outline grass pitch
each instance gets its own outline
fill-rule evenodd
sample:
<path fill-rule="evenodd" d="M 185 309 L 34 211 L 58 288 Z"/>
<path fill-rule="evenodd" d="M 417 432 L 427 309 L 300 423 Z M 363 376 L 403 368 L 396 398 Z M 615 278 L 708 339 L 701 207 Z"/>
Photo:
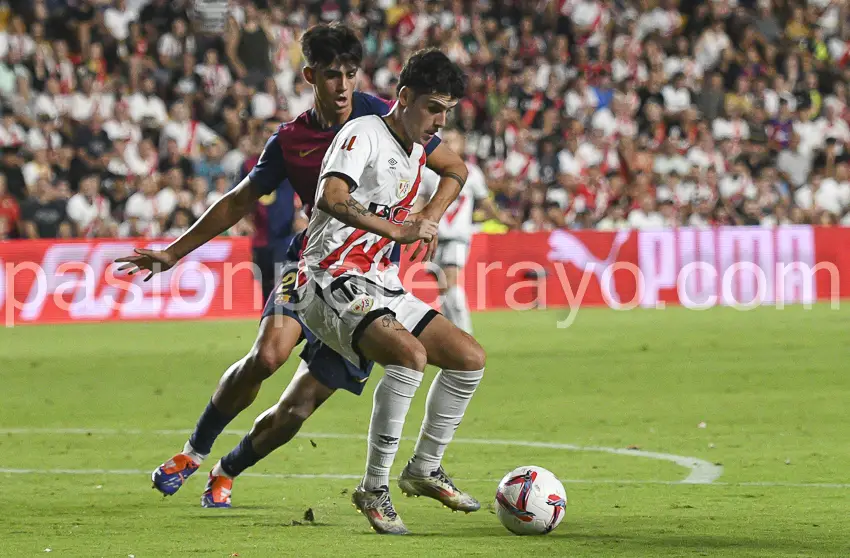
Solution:
<path fill-rule="evenodd" d="M 208 470 L 250 426 L 255 416 L 276 400 L 295 368 L 294 361 L 266 383 L 257 402 L 234 422 L 216 444 L 210 459 L 176 496 L 165 499 L 150 488 L 149 471 L 180 448 L 224 369 L 247 350 L 256 332 L 256 322 L 126 324 L 25 327 L 0 331 L 0 459 L 3 517 L 0 521 L 0 556 L 102 556 L 241 556 L 525 556 L 539 554 L 576 557 L 673 556 L 850 556 L 850 385 L 847 311 L 818 306 L 741 312 L 730 309 L 642 311 L 582 310 L 570 329 L 555 328 L 564 312 L 485 313 L 474 316 L 476 334 L 488 352 L 488 372 L 445 459 L 446 469 L 485 505 L 478 514 L 452 514 L 431 500 L 403 498 L 395 487 L 396 507 L 414 534 L 403 538 L 378 537 L 350 506 L 349 495 L 363 469 L 373 378 L 362 398 L 339 392 L 308 422 L 302 435 L 235 482 L 232 510 L 204 510 L 198 504 Z M 565 481 L 568 498 L 566 518 L 551 535 L 528 539 L 508 534 L 491 511 L 496 482 L 506 472 L 524 463 L 545 466 Z M 635 450 L 622 454 L 557 448 L 556 444 L 639 450 L 701 459 L 724 467 L 713 484 L 681 484 L 691 471 L 673 462 L 645 457 Z M 408 417 L 405 436 L 417 436 L 428 386 L 422 386 Z M 411 453 L 413 441 L 403 441 L 393 472 L 397 474 Z M 481 443 L 487 440 L 549 443 L 552 447 Z"/>

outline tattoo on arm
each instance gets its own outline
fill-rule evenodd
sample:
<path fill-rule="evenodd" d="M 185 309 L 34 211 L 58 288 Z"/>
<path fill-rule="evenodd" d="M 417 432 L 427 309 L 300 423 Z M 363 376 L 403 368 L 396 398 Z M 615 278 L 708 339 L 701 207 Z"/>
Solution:
<path fill-rule="evenodd" d="M 462 179 L 458 174 L 451 172 L 447 172 L 446 174 L 442 175 L 442 178 L 452 178 L 456 180 L 460 185 L 462 188 L 465 184 L 465 180 Z"/>
<path fill-rule="evenodd" d="M 344 202 L 338 202 L 333 205 L 332 209 L 335 215 L 333 215 L 346 223 L 346 218 L 355 218 L 358 216 L 365 216 L 372 213 L 353 198 L 349 198 Z"/>
<path fill-rule="evenodd" d="M 404 331 L 405 329 L 393 316 L 388 314 L 382 317 L 381 320 L 382 326 L 385 328 L 392 329 L 395 331 Z"/>

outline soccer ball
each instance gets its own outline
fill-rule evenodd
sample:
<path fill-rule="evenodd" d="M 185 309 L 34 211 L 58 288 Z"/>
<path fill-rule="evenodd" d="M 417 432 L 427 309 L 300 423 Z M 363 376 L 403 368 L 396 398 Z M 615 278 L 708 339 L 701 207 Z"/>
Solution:
<path fill-rule="evenodd" d="M 508 473 L 499 483 L 496 494 L 495 507 L 498 518 L 507 529 L 516 535 L 536 535 L 547 534 L 556 528 L 563 518 L 567 499 L 563 485 L 549 470 L 535 466 L 522 466 Z"/>

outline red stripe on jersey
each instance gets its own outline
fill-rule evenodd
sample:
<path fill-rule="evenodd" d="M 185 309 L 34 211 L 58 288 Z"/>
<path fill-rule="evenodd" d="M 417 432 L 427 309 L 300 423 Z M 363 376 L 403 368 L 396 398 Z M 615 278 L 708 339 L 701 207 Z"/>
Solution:
<path fill-rule="evenodd" d="M 392 241 L 387 238 L 382 238 L 377 242 L 367 251 L 363 250 L 363 244 L 354 246 L 346 256 L 339 268 L 332 272 L 332 276 L 336 277 L 348 271 L 356 269 L 365 274 L 370 270 L 378 253 Z"/>
<path fill-rule="evenodd" d="M 356 241 L 365 235 L 368 232 L 364 230 L 355 230 L 342 245 L 335 250 L 318 264 L 321 269 L 327 269 L 337 262 L 345 251 Z"/>

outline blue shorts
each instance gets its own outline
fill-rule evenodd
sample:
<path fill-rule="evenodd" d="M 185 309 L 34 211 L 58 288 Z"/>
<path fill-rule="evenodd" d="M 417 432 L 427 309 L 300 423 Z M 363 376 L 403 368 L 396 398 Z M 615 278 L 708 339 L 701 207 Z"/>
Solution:
<path fill-rule="evenodd" d="M 373 361 L 367 361 L 363 368 L 357 367 L 321 342 L 304 325 L 298 316 L 291 308 L 289 303 L 294 301 L 297 279 L 298 259 L 291 260 L 282 267 L 280 280 L 266 302 L 261 319 L 281 315 L 294 319 L 302 327 L 301 340 L 307 341 L 299 356 L 308 364 L 311 375 L 322 384 L 330 389 L 343 389 L 357 395 L 361 394 L 374 365 Z M 300 234 L 293 239 L 293 246 L 301 246 Z M 294 255 L 291 248 L 287 256 Z"/>

